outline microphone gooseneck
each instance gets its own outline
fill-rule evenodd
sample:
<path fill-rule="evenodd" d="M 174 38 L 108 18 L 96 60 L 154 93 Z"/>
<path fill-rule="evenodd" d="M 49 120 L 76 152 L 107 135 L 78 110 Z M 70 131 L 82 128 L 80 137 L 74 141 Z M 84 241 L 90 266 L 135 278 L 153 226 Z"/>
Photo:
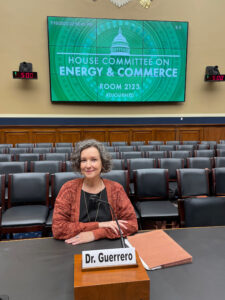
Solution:
<path fill-rule="evenodd" d="M 118 220 L 115 214 L 113 207 L 112 208 L 111 204 L 104 200 L 102 200 L 97 196 L 93 196 L 89 199 L 96 201 L 96 203 L 100 203 L 107 204 L 109 206 L 115 220 L 118 227 L 119 233 L 120 233 L 120 237 L 122 248 L 126 248 L 125 242 L 124 239 L 121 228 L 119 224 Z"/>

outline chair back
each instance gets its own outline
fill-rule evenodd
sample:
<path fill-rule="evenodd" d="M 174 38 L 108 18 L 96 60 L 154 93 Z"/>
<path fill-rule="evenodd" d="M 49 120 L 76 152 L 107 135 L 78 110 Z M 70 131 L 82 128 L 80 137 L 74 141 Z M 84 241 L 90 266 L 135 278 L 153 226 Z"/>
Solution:
<path fill-rule="evenodd" d="M 116 147 L 112 146 L 105 146 L 106 151 L 111 152 L 115 152 L 117 150 Z"/>
<path fill-rule="evenodd" d="M 17 147 L 19 148 L 10 148 L 8 149 L 8 153 L 11 154 L 16 155 L 22 153 L 29 153 L 32 148 L 23 148 Z"/>
<path fill-rule="evenodd" d="M 42 154 L 36 153 L 21 153 L 17 155 L 16 156 L 16 160 L 19 161 L 27 162 L 27 166 L 29 172 L 31 168 L 31 161 L 38 161 L 42 159 Z"/>
<path fill-rule="evenodd" d="M 35 144 L 31 143 L 16 143 L 15 146 L 17 148 L 34 148 L 35 146 Z"/>
<path fill-rule="evenodd" d="M 215 168 L 225 167 L 225 157 L 214 157 L 214 164 Z"/>
<path fill-rule="evenodd" d="M 211 157 L 191 157 L 187 158 L 187 167 L 190 168 L 204 169 L 206 168 L 210 170 L 214 167 L 214 159 Z"/>
<path fill-rule="evenodd" d="M 175 140 L 171 140 L 173 141 L 166 141 L 166 145 L 178 145 L 182 142 Z"/>
<path fill-rule="evenodd" d="M 55 153 L 66 153 L 68 156 L 68 158 L 69 160 L 74 149 L 73 148 L 65 147 L 56 147 L 55 149 Z"/>
<path fill-rule="evenodd" d="M 177 173 L 176 170 L 179 169 L 184 168 L 184 159 L 182 158 L 159 158 L 158 161 L 159 168 L 166 169 L 168 169 L 168 177 L 170 181 L 176 181 L 177 177 Z"/>
<path fill-rule="evenodd" d="M 126 145 L 128 146 L 117 146 L 116 149 L 117 151 L 122 152 L 128 152 L 135 151 L 135 147 L 134 146 L 130 146 Z"/>
<path fill-rule="evenodd" d="M 25 161 L 29 162 L 34 161 L 39 161 L 42 157 L 43 156 L 39 153 L 21 153 L 17 155 L 16 156 L 16 160 L 19 161 Z"/>
<path fill-rule="evenodd" d="M 101 141 L 102 145 L 106 146 L 110 146 L 110 142 L 102 142 Z"/>
<path fill-rule="evenodd" d="M 128 171 L 126 170 L 111 170 L 111 171 L 107 173 L 103 173 L 102 172 L 101 177 L 107 179 L 120 183 L 123 187 L 126 193 L 129 194 L 129 182 Z"/>
<path fill-rule="evenodd" d="M 204 144 L 198 144 L 197 146 L 197 150 L 206 150 L 210 149 L 210 145 L 206 143 L 202 143 Z"/>
<path fill-rule="evenodd" d="M 217 149 L 216 152 L 217 157 L 225 157 L 225 149 Z"/>
<path fill-rule="evenodd" d="M 0 209 L 2 206 L 3 211 L 5 208 L 5 174 L 0 174 Z M 0 221 L 0 225 L 1 227 L 1 223 Z"/>
<path fill-rule="evenodd" d="M 175 145 L 158 145 L 157 148 L 157 150 L 162 151 L 174 151 L 175 149 Z"/>
<path fill-rule="evenodd" d="M 205 198 L 198 198 L 178 199 L 178 206 L 180 218 L 180 222 L 182 227 L 186 227 L 219 226 L 225 226 L 225 197 L 207 197 Z"/>
<path fill-rule="evenodd" d="M 0 144 L 0 148 L 12 148 L 13 146 L 13 144 Z"/>
<path fill-rule="evenodd" d="M 31 164 L 31 172 L 48 173 L 50 174 L 49 179 L 50 181 L 51 179 L 51 174 L 64 171 L 63 170 L 63 162 L 61 161 L 50 161 L 44 160 L 46 161 L 32 161 Z"/>
<path fill-rule="evenodd" d="M 113 141 L 112 143 L 111 141 L 111 146 L 124 146 L 129 144 L 125 141 Z"/>
<path fill-rule="evenodd" d="M 169 157 L 172 158 L 183 158 L 184 160 L 184 167 L 186 167 L 186 159 L 187 157 L 191 157 L 192 156 L 192 152 L 184 150 L 180 150 L 176 151 L 169 151 Z"/>
<path fill-rule="evenodd" d="M 22 173 L 27 172 L 27 162 L 9 161 L 11 162 L 0 162 L 0 174 L 5 174 L 5 183 L 7 187 L 8 185 L 8 175 L 11 174 L 18 173 Z"/>
<path fill-rule="evenodd" d="M 155 159 L 160 158 L 166 158 L 167 156 L 167 151 L 145 151 L 145 156 L 148 158 L 157 158 Z"/>
<path fill-rule="evenodd" d="M 189 168 L 185 169 L 177 169 L 178 194 L 180 198 L 194 197 L 199 196 L 209 196 L 210 192 L 209 183 L 209 173 L 208 169 L 200 169 Z"/>
<path fill-rule="evenodd" d="M 164 141 L 155 141 L 151 140 L 153 141 L 148 141 L 148 144 L 151 145 L 157 145 L 155 146 L 159 145 L 163 145 L 164 143 Z"/>
<path fill-rule="evenodd" d="M 60 173 L 55 173 L 51 175 L 51 179 L 52 197 L 53 202 L 56 198 L 63 184 L 67 182 L 68 181 L 78 178 L 82 178 L 83 177 L 80 173 L 70 172 L 58 172 Z"/>
<path fill-rule="evenodd" d="M 195 149 L 195 145 L 185 144 L 181 144 L 183 145 L 176 145 L 176 150 L 184 150 L 189 151 L 193 153 L 194 149 Z"/>
<path fill-rule="evenodd" d="M 35 148 L 52 148 L 53 147 L 53 143 L 36 143 L 35 146 Z"/>
<path fill-rule="evenodd" d="M 12 161 L 12 155 L 10 154 L 0 154 L 0 162 L 7 162 Z"/>
<path fill-rule="evenodd" d="M 133 158 L 139 158 L 143 157 L 143 153 L 140 151 L 131 151 L 127 152 L 120 152 L 121 159 L 128 160 L 126 159 Z"/>
<path fill-rule="evenodd" d="M 208 145 L 210 149 L 215 149 L 217 145 L 217 141 L 201 141 L 201 144 L 207 144 Z"/>
<path fill-rule="evenodd" d="M 134 146 L 143 145 L 145 144 L 145 141 L 132 141 L 131 140 L 130 145 Z"/>
<path fill-rule="evenodd" d="M 168 200 L 169 194 L 168 175 L 168 171 L 169 170 L 165 169 L 151 168 L 153 169 L 140 169 L 134 170 L 134 184 L 135 196 L 136 200 L 149 200 L 147 199 L 164 200 L 162 199 Z"/>
<path fill-rule="evenodd" d="M 142 158 L 144 155 L 144 153 L 140 151 L 132 151 L 128 152 L 120 152 L 120 155 L 121 159 L 124 159 L 124 163 L 125 169 L 129 168 L 127 166 L 127 160 L 133 158 Z"/>
<path fill-rule="evenodd" d="M 0 154 L 7 154 L 8 153 L 8 149 L 10 148 L 6 148 L 0 147 Z"/>
<path fill-rule="evenodd" d="M 44 148 L 40 147 L 35 147 L 37 148 L 33 148 L 32 151 L 33 153 L 37 153 L 42 154 L 49 153 L 53 152 L 53 148 L 51 147 L 52 148 L 48 147 L 42 147 Z"/>
<path fill-rule="evenodd" d="M 203 150 L 194 150 L 194 156 L 197 157 L 214 157 L 215 155 L 215 150 L 213 149 L 207 149 Z"/>
<path fill-rule="evenodd" d="M 49 205 L 49 173 L 18 173 L 16 174 L 9 174 L 8 195 L 8 208 L 15 205 L 26 204 L 42 204 Z"/>
<path fill-rule="evenodd" d="M 225 196 L 225 167 L 220 167 L 222 168 L 214 168 L 212 171 L 213 187 L 213 191 L 214 195 L 219 196 Z"/>
<path fill-rule="evenodd" d="M 109 152 L 111 159 L 120 159 L 120 153 L 118 152 Z"/>
<path fill-rule="evenodd" d="M 55 147 L 55 153 L 67 153 L 71 154 L 73 152 L 74 148 L 72 147 Z"/>
<path fill-rule="evenodd" d="M 199 144 L 199 141 L 183 141 L 182 144 L 185 145 L 193 145 L 195 149 L 196 147 L 197 149 L 197 145 Z"/>
<path fill-rule="evenodd" d="M 132 158 L 127 160 L 128 170 L 128 171 L 130 182 L 132 182 L 134 181 L 134 177 L 133 174 L 134 170 L 141 169 L 147 169 L 156 168 L 156 159 L 152 158 Z"/>
<path fill-rule="evenodd" d="M 225 144 L 224 143 L 222 144 L 217 144 L 216 147 L 217 150 L 222 149 L 220 150 L 225 150 Z"/>
<path fill-rule="evenodd" d="M 74 170 L 72 166 L 72 162 L 70 160 L 66 160 L 68 161 L 65 161 L 64 166 L 64 171 L 67 172 L 74 172 Z"/>
<path fill-rule="evenodd" d="M 217 141 L 204 141 L 204 140 L 200 142 L 203 144 L 208 144 L 217 145 Z"/>
<path fill-rule="evenodd" d="M 52 160 L 65 161 L 69 159 L 68 154 L 69 153 L 46 153 L 44 154 L 43 155 L 43 159 L 46 160 Z"/>
<path fill-rule="evenodd" d="M 138 148 L 137 146 L 138 151 L 155 151 L 157 149 L 156 145 L 138 145 Z"/>
<path fill-rule="evenodd" d="M 57 142 L 59 143 L 55 143 L 55 147 L 66 147 L 73 148 L 73 143 L 67 142 L 63 143 L 65 142 Z"/>
<path fill-rule="evenodd" d="M 112 159 L 112 170 L 123 170 L 125 169 L 124 160 L 122 159 Z"/>

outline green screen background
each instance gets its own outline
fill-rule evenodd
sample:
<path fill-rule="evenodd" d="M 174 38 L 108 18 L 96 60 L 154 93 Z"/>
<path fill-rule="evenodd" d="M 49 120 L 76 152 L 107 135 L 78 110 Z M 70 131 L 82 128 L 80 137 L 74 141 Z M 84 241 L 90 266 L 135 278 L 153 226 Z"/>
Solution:
<path fill-rule="evenodd" d="M 51 98 L 53 102 L 168 102 L 181 102 L 185 100 L 186 65 L 188 22 L 151 21 L 100 19 L 53 17 L 48 17 L 49 56 L 50 68 Z"/>

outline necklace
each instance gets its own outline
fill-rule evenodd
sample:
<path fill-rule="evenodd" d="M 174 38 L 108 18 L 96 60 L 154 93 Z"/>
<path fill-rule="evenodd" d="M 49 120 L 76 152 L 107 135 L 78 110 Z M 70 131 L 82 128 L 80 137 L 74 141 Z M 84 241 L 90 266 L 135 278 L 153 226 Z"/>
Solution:
<path fill-rule="evenodd" d="M 84 191 L 83 190 L 84 194 L 84 200 L 87 214 L 88 218 L 88 221 L 91 222 L 88 210 L 87 202 L 86 197 L 86 192 Z M 96 214 L 94 222 L 96 222 L 98 216 L 100 204 L 101 204 L 99 201 Z M 99 199 L 100 198 L 101 201 L 102 190 L 100 193 Z"/>

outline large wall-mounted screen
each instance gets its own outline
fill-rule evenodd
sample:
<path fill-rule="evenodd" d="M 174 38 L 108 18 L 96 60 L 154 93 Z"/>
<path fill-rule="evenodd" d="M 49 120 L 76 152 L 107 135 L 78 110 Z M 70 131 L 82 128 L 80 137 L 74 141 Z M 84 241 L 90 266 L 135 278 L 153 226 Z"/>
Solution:
<path fill-rule="evenodd" d="M 52 102 L 100 102 L 121 103 L 133 102 L 137 103 L 158 102 L 183 102 L 185 98 L 187 52 L 188 22 L 162 21 L 151 21 L 131 20 L 58 17 L 48 17 L 48 30 L 50 77 L 50 90 Z"/>

